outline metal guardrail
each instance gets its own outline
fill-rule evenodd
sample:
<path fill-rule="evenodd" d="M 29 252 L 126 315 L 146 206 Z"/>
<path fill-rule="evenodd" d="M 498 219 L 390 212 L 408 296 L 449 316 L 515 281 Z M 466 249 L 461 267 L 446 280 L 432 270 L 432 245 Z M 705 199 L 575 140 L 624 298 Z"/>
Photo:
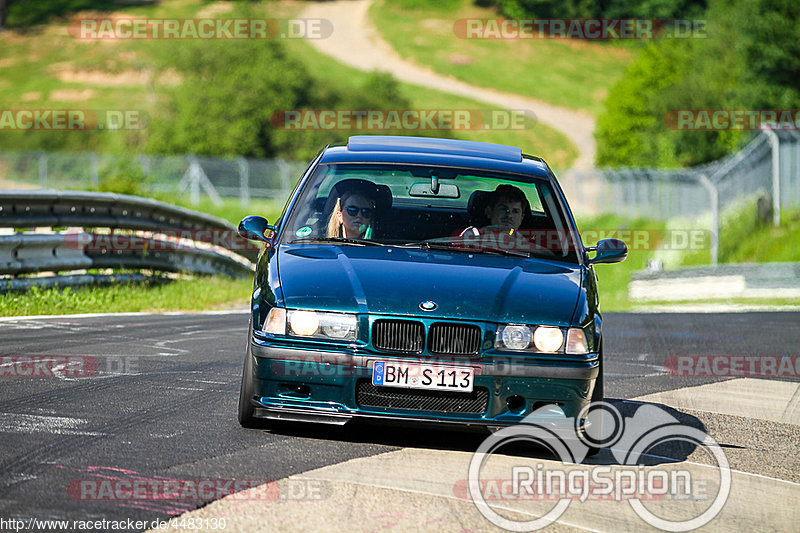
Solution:
<path fill-rule="evenodd" d="M 0 190 L 0 227 L 23 228 L 46 227 L 104 227 L 116 229 L 141 230 L 157 232 L 170 231 L 189 231 L 194 240 L 220 245 L 254 262 L 259 250 L 239 236 L 235 226 L 220 218 L 151 199 L 113 193 L 46 190 Z"/>
<path fill-rule="evenodd" d="M 629 286 L 629 297 L 635 301 L 686 301 L 733 298 L 758 298 L 771 299 L 800 297 L 800 263 L 786 262 L 769 263 L 729 264 L 714 266 L 686 267 L 668 271 L 656 271 L 646 270 L 633 273 L 632 280 Z"/>
<path fill-rule="evenodd" d="M 0 191 L 0 227 L 15 228 L 108 228 L 111 233 L 71 230 L 49 233 L 18 233 L 0 236 L 0 275 L 14 275 L 44 272 L 60 272 L 91 269 L 144 269 L 156 271 L 219 274 L 235 277 L 251 277 L 258 249 L 239 236 L 235 227 L 222 219 L 150 199 L 118 194 L 71 191 L 34 190 L 30 191 Z M 87 284 L 87 275 L 0 279 L 0 291 L 12 290 L 33 285 Z M 115 279 L 105 275 L 96 275 L 96 279 Z M 145 231 L 146 235 L 129 233 L 134 230 Z"/>

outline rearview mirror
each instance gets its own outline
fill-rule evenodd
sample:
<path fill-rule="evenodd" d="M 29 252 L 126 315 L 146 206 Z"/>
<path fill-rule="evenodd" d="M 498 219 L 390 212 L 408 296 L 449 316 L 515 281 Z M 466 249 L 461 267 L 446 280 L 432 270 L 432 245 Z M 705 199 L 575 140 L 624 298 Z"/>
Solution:
<path fill-rule="evenodd" d="M 615 263 L 623 261 L 626 259 L 628 252 L 626 244 L 622 241 L 618 239 L 603 239 L 597 243 L 596 247 L 592 248 L 596 251 L 596 256 L 588 262 L 592 264 L 605 263 Z"/>
<path fill-rule="evenodd" d="M 258 240 L 266 243 L 270 243 L 270 240 L 267 236 L 267 231 L 272 232 L 276 230 L 275 226 L 269 225 L 267 220 L 263 217 L 255 215 L 251 215 L 243 218 L 238 227 L 238 234 L 242 237 L 251 240 Z"/>
<path fill-rule="evenodd" d="M 453 184 L 447 184 L 437 183 L 437 189 L 439 190 L 434 191 L 430 181 L 426 183 L 416 183 L 411 186 L 409 193 L 410 197 L 424 197 L 445 198 L 456 199 L 460 197 L 460 192 L 457 186 Z"/>

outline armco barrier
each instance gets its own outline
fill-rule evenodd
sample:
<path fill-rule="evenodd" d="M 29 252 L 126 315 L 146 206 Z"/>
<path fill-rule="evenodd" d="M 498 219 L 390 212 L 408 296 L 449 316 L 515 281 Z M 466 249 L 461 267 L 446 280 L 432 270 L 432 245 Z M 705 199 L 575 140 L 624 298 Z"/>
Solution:
<path fill-rule="evenodd" d="M 32 273 L 116 268 L 204 274 L 219 274 L 235 277 L 251 277 L 258 249 L 238 235 L 235 226 L 222 219 L 150 199 L 117 194 L 72 191 L 35 190 L 31 191 L 0 191 L 0 227 L 20 229 L 37 229 L 37 233 L 16 233 L 0 236 L 0 275 L 13 276 Z M 87 284 L 93 280 L 123 279 L 119 277 L 79 275 L 0 279 L 0 291 L 20 289 L 34 284 L 43 285 Z M 57 232 L 52 228 L 104 228 L 100 232 L 71 229 Z M 130 230 L 147 231 L 146 236 L 131 234 Z M 48 233 L 39 233 L 43 227 Z"/>
<path fill-rule="evenodd" d="M 777 263 L 729 264 L 714 266 L 681 268 L 669 271 L 642 271 L 634 273 L 629 288 L 629 297 L 635 301 L 688 301 L 735 298 L 800 298 L 800 263 Z"/>
<path fill-rule="evenodd" d="M 152 231 L 181 230 L 196 232 L 195 240 L 213 243 L 219 242 L 219 232 L 229 232 L 230 250 L 253 261 L 257 257 L 258 249 L 239 237 L 234 226 L 223 219 L 151 199 L 113 193 L 45 190 L 0 190 L 0 227 L 23 228 L 46 227 L 82 227 L 123 229 Z"/>

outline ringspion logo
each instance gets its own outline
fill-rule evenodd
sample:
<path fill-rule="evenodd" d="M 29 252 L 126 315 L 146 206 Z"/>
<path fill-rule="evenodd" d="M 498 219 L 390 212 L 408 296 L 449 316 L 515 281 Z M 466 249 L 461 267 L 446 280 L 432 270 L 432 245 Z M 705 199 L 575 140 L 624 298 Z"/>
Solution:
<path fill-rule="evenodd" d="M 575 417 L 566 417 L 560 407 L 554 404 L 541 407 L 527 416 L 521 423 L 501 429 L 484 440 L 470 461 L 467 482 L 468 495 L 480 513 L 495 526 L 512 531 L 532 531 L 544 528 L 558 520 L 572 503 L 598 499 L 628 503 L 637 515 L 649 525 L 667 531 L 689 531 L 705 525 L 715 518 L 725 505 L 730 491 L 732 476 L 726 456 L 717 442 L 702 430 L 682 424 L 665 410 L 650 404 L 641 405 L 630 417 L 624 417 L 615 406 L 606 402 L 594 402 Z M 715 463 L 708 479 L 700 472 L 670 464 L 666 467 L 646 467 L 639 462 L 655 447 L 668 442 L 688 443 L 707 453 Z M 529 460 L 521 464 L 506 460 L 487 466 L 501 448 L 516 443 L 528 443 L 547 448 L 561 461 L 538 463 L 534 469 Z M 550 500 L 554 504 L 542 515 L 540 506 L 526 514 L 536 517 L 525 521 L 498 513 L 489 502 Z M 591 447 L 601 447 L 609 450 L 616 466 L 583 464 Z M 659 502 L 663 500 L 668 504 L 655 513 L 641 502 Z M 481 477 L 485 470 L 507 474 L 500 477 Z M 693 502 L 710 499 L 710 504 L 701 509 L 695 508 Z M 454 486 L 455 495 L 460 495 L 461 484 Z M 494 485 L 495 491 L 486 490 Z"/>

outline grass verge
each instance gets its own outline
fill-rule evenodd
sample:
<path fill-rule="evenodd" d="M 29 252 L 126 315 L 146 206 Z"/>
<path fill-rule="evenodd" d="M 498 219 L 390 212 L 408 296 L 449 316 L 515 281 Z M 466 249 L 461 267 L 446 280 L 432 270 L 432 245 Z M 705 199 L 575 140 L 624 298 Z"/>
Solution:
<path fill-rule="evenodd" d="M 631 248 L 632 243 L 628 242 L 629 252 L 627 259 L 621 263 L 611 264 L 599 264 L 594 267 L 598 282 L 600 306 L 601 311 L 627 311 L 633 308 L 633 303 L 628 296 L 628 286 L 631 280 L 633 272 L 646 268 L 648 260 L 653 256 L 655 250 Z M 644 230 L 663 231 L 664 223 L 644 218 L 634 219 L 627 219 L 611 214 L 599 215 L 601 216 L 578 218 L 577 223 L 578 229 L 584 234 L 588 234 L 587 230 L 595 230 L 599 236 L 602 232 L 608 237 L 614 237 L 611 231 Z M 597 242 L 586 241 L 583 245 L 592 246 Z"/>
<path fill-rule="evenodd" d="M 543 157 L 558 173 L 570 167 L 577 155 L 577 149 L 563 134 L 541 124 L 527 121 L 525 130 L 474 130 L 449 132 L 454 138 L 518 146 L 525 152 Z M 292 55 L 302 61 L 312 73 L 325 73 L 326 80 L 341 88 L 356 88 L 364 85 L 368 77 L 369 73 L 342 64 L 318 52 L 306 41 L 290 40 L 285 43 Z M 411 103 L 412 109 L 477 109 L 488 111 L 503 109 L 469 99 L 411 84 L 399 82 L 401 92 Z"/>
<path fill-rule="evenodd" d="M 634 49 L 630 44 L 605 43 L 560 39 L 473 39 L 459 38 L 454 31 L 456 20 L 469 18 L 498 19 L 497 13 L 491 9 L 477 6 L 473 0 L 426 1 L 414 0 L 379 0 L 371 6 L 370 16 L 383 37 L 405 58 L 429 66 L 438 72 L 472 84 L 526 96 L 569 108 L 586 110 L 598 115 L 609 90 L 621 77 L 634 55 Z"/>
<path fill-rule="evenodd" d="M 223 277 L 204 277 L 191 279 L 181 279 L 169 282 L 153 282 L 122 284 L 103 287 L 89 287 L 54 289 L 42 289 L 34 287 L 24 293 L 16 292 L 0 294 L 0 316 L 52 315 L 86 313 L 189 311 L 200 311 L 247 306 L 252 286 L 252 279 L 234 280 Z"/>
<path fill-rule="evenodd" d="M 735 209 L 722 217 L 720 228 L 719 255 L 719 263 L 751 263 L 800 261 L 800 249 L 797 245 L 800 241 L 800 209 L 785 209 L 781 211 L 781 226 L 775 227 L 769 222 L 758 221 L 756 205 L 750 205 Z M 710 243 L 707 238 L 703 249 L 688 252 L 683 255 L 680 266 L 691 266 L 708 265 L 711 261 Z"/>

